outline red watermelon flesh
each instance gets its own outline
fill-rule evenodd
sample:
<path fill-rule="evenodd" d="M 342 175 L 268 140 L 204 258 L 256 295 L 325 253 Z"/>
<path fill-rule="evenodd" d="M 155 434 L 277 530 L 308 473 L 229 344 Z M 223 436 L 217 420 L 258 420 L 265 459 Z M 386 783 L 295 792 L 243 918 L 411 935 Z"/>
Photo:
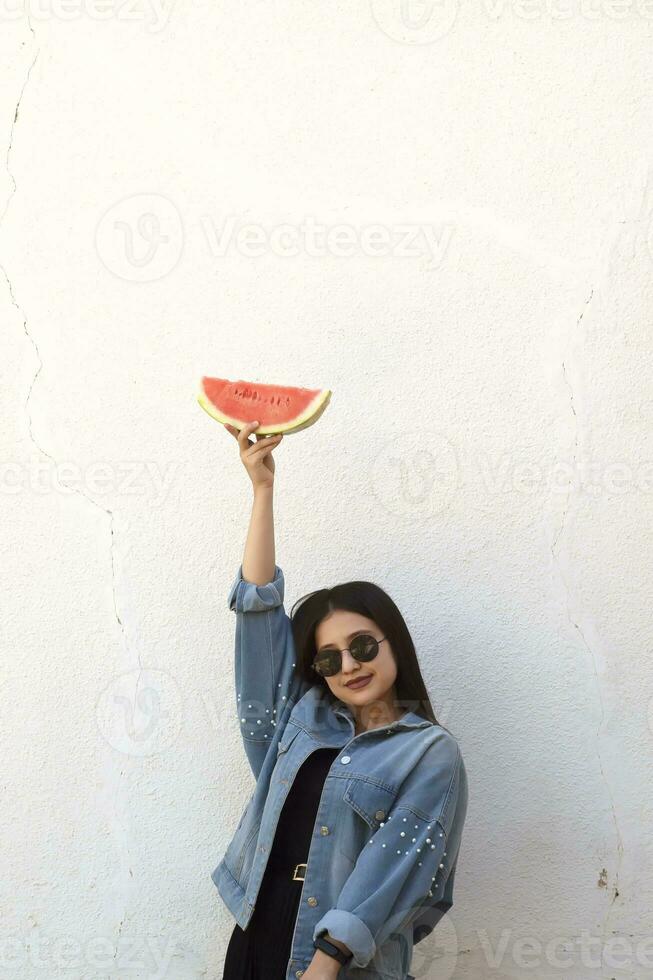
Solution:
<path fill-rule="evenodd" d="M 230 424 L 239 430 L 251 421 L 258 420 L 260 424 L 254 432 L 261 434 L 297 432 L 315 423 L 327 406 L 331 396 L 331 389 L 314 389 L 250 382 L 243 380 L 232 381 L 225 379 L 204 376 L 201 380 L 197 401 L 207 413 L 220 422 Z"/>

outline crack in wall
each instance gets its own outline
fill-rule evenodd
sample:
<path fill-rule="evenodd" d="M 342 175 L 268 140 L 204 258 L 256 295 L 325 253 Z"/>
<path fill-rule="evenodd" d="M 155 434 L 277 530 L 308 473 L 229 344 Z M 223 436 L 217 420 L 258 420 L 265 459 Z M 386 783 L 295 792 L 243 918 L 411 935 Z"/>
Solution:
<path fill-rule="evenodd" d="M 31 343 L 37 356 L 38 366 L 30 385 L 23 407 L 27 420 L 28 433 L 30 440 L 40 453 L 57 466 L 57 460 L 40 445 L 33 433 L 32 417 L 29 408 L 29 402 L 36 382 L 43 367 L 43 361 L 37 344 L 29 330 L 27 318 L 23 309 L 16 300 L 12 283 L 4 265 L 0 262 L 0 268 L 5 278 L 12 303 L 21 317 L 25 335 Z M 104 507 L 82 490 L 64 482 L 58 475 L 59 482 L 87 500 L 94 506 L 110 516 L 112 584 L 112 596 L 115 617 L 120 627 L 126 651 L 130 651 L 124 624 L 118 612 L 116 593 L 116 582 L 113 541 L 114 537 L 114 511 Z M 9 167 L 9 157 L 12 145 L 14 127 L 18 116 L 20 104 L 32 69 L 38 56 L 38 51 L 28 71 L 15 111 L 6 158 L 6 168 L 13 185 L 13 189 L 8 198 L 0 219 L 1 224 L 7 212 L 11 200 L 16 192 L 17 187 L 15 179 Z M 140 671 L 143 670 L 137 654 Z"/>
<path fill-rule="evenodd" d="M 603 965 L 603 958 L 606 938 L 611 910 L 619 894 L 619 876 L 624 850 L 623 838 L 619 826 L 614 798 L 603 765 L 600 746 L 602 729 L 605 722 L 605 706 L 595 652 L 580 624 L 572 618 L 570 606 L 571 590 L 565 577 L 556 547 L 565 529 L 571 496 L 573 489 L 571 488 L 566 498 L 560 526 L 551 546 L 551 556 L 565 590 L 565 609 L 569 623 L 578 633 L 591 661 L 600 710 L 600 716 L 596 732 L 596 752 L 600 773 L 609 798 L 612 818 L 617 839 L 617 853 L 612 896 L 602 924 L 601 964 Z M 562 364 L 563 378 L 569 392 L 569 401 L 574 420 L 574 444 L 572 473 L 576 473 L 579 445 L 579 421 L 574 401 L 574 392 L 568 376 L 564 358 Z M 580 326 L 583 317 L 594 295 L 593 287 L 576 322 L 576 329 Z"/>
<path fill-rule="evenodd" d="M 575 468 L 578 458 L 578 417 L 575 409 L 573 389 L 568 379 L 565 362 L 563 359 L 562 364 L 562 370 L 564 381 L 569 391 L 570 399 L 570 407 L 575 420 L 573 462 L 572 472 L 575 472 Z M 555 560 L 555 547 L 564 529 L 566 521 L 567 513 L 572 491 L 567 494 L 559 530 L 551 546 L 551 550 Z M 576 322 L 576 327 L 579 326 L 583 318 L 584 314 L 592 299 L 594 291 L 593 287 L 589 296 L 585 303 L 582 311 Z"/>
<path fill-rule="evenodd" d="M 29 3 L 25 0 L 24 8 L 25 12 L 26 19 L 30 30 L 34 38 L 36 37 L 34 29 L 33 29 L 30 16 Z"/>
<path fill-rule="evenodd" d="M 17 187 L 15 179 L 9 165 L 9 160 L 11 151 L 13 144 L 13 136 L 23 96 L 33 68 L 38 58 L 40 52 L 40 48 L 38 48 L 33 60 L 28 69 L 16 104 L 9 136 L 9 140 L 5 157 L 5 168 L 13 186 L 5 204 L 2 214 L 0 216 L 0 224 L 1 224 L 7 212 L 10 203 L 16 191 Z M 30 30 L 34 33 L 30 23 Z"/>
<path fill-rule="evenodd" d="M 35 438 L 29 404 L 36 382 L 43 367 L 43 362 L 38 345 L 30 331 L 26 314 L 16 299 L 13 284 L 4 264 L 0 262 L 0 269 L 6 281 L 11 302 L 22 320 L 23 332 L 34 348 L 38 363 L 23 404 L 23 410 L 27 420 L 27 428 L 29 440 L 43 456 L 50 460 L 56 469 L 57 461 Z M 113 511 L 103 506 L 82 490 L 67 483 L 56 474 L 60 483 L 88 501 L 95 507 L 110 516 L 110 545 L 112 601 L 115 618 L 119 626 L 121 638 L 127 655 L 131 654 L 125 625 L 118 611 L 114 542 L 115 536 Z M 17 191 L 17 183 L 10 166 L 10 156 L 13 145 L 14 133 L 22 101 L 32 71 L 40 53 L 39 48 L 30 64 L 21 88 L 14 112 L 5 159 L 6 171 L 12 185 L 0 218 L 0 227 L 4 221 L 11 202 Z M 117 801 L 124 772 L 121 768 L 116 783 L 114 797 L 114 819 L 120 822 L 117 813 Z M 136 650 L 136 658 L 138 666 L 133 703 L 137 703 L 138 687 L 143 671 L 140 655 Z M 35 33 L 26 9 L 26 13 L 29 29 L 35 38 Z M 123 913 L 118 930 L 119 935 L 125 918 Z"/>

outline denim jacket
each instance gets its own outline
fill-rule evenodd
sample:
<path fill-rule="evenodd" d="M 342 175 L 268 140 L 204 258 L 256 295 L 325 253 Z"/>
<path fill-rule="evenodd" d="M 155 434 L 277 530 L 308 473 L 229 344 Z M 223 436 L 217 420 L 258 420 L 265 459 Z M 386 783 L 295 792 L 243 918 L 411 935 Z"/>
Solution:
<path fill-rule="evenodd" d="M 354 956 L 338 971 L 338 980 L 408 980 L 414 944 L 428 935 L 453 904 L 454 877 L 467 806 L 467 777 L 460 749 L 454 735 L 410 710 L 393 723 L 355 735 L 354 718 L 348 705 L 317 684 L 308 684 L 295 672 L 295 651 L 290 620 L 284 610 L 284 576 L 278 564 L 271 582 L 258 586 L 243 579 L 241 565 L 229 592 L 228 606 L 236 612 L 235 663 L 236 705 L 243 744 L 256 784 L 233 836 L 211 878 L 236 922 L 245 930 L 251 918 L 284 801 L 300 766 L 314 750 L 326 746 L 340 749 L 326 777 L 311 839 L 286 977 L 301 977 L 315 954 L 313 939 L 324 932 L 348 945 Z"/>

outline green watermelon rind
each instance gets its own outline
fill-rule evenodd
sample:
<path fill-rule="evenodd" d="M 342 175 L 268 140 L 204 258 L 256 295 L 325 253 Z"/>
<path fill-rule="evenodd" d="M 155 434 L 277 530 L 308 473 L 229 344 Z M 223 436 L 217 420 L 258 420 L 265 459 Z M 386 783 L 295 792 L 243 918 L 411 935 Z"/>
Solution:
<path fill-rule="evenodd" d="M 300 431 L 313 425 L 320 417 L 329 403 L 332 393 L 330 389 L 320 389 L 313 400 L 309 404 L 306 409 L 288 423 L 279 423 L 272 425 L 263 425 L 252 431 L 252 434 L 275 434 L 279 433 L 290 434 Z M 230 424 L 239 430 L 242 426 L 242 420 L 222 413 L 206 395 L 200 381 L 200 389 L 197 395 L 197 400 L 201 407 L 214 419 L 222 423 Z"/>

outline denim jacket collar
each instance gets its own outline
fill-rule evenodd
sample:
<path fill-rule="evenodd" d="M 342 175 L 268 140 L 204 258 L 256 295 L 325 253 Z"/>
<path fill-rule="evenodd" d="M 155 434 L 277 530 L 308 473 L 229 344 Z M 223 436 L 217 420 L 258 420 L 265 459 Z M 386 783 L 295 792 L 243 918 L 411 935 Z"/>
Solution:
<path fill-rule="evenodd" d="M 403 716 L 390 723 L 381 726 L 385 730 L 397 728 L 398 729 L 405 728 L 407 729 L 429 727 L 433 723 L 414 712 L 409 710 L 405 712 Z M 353 721 L 354 717 L 350 707 L 344 702 L 338 699 L 334 708 L 334 713 L 339 714 L 344 714 L 350 717 Z"/>
<path fill-rule="evenodd" d="M 315 719 L 317 710 L 331 707 L 332 714 L 344 721 L 348 720 L 351 727 L 354 727 L 354 715 L 350 706 L 341 699 L 335 698 L 327 692 L 319 685 L 312 685 L 298 703 L 295 715 L 303 718 L 310 723 L 309 719 Z M 430 727 L 433 723 L 411 710 L 407 710 L 402 717 L 390 723 L 378 727 L 384 731 L 404 729 L 416 729 Z"/>

